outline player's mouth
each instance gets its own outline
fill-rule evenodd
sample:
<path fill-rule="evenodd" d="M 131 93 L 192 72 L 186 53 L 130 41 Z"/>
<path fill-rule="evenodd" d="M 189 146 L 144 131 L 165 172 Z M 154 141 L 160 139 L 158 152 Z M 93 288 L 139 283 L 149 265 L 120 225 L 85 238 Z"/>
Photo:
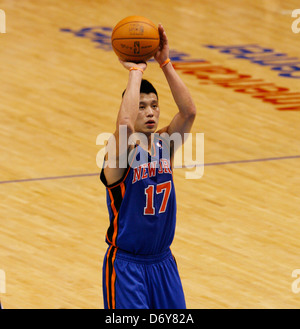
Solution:
<path fill-rule="evenodd" d="M 153 120 L 149 120 L 145 123 L 147 127 L 152 128 L 155 126 L 155 121 Z"/>

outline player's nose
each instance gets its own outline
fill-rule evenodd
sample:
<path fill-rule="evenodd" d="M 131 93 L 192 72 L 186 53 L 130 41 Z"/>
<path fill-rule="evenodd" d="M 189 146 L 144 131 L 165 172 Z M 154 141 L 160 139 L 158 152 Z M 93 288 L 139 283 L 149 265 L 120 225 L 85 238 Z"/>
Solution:
<path fill-rule="evenodd" d="M 153 108 L 152 110 L 151 106 L 148 106 L 147 109 L 146 116 L 149 117 L 153 117 L 154 115 Z"/>

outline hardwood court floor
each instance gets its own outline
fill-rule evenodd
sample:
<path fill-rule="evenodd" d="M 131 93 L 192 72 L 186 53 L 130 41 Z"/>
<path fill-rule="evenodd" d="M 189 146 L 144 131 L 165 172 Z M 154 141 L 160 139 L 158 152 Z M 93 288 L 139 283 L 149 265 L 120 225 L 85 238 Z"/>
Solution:
<path fill-rule="evenodd" d="M 299 57 L 300 34 L 293 34 L 291 11 L 299 6 L 297 1 L 162 1 L 63 1 L 37 0 L 17 1 L 2 0 L 0 7 L 6 12 L 7 34 L 0 34 L 0 83 L 1 87 L 0 154 L 0 268 L 6 272 L 6 293 L 0 297 L 5 308 L 103 308 L 101 269 L 106 246 L 104 240 L 108 222 L 104 188 L 99 181 L 96 155 L 102 147 L 96 144 L 96 138 L 101 132 L 113 132 L 121 94 L 126 84 L 127 74 L 100 34 L 96 42 L 93 30 L 77 33 L 91 26 L 104 34 L 124 17 L 134 14 L 144 15 L 156 23 L 162 22 L 167 32 L 173 57 L 177 56 L 178 72 L 188 86 L 199 110 L 192 133 L 205 133 L 205 175 L 199 180 L 185 180 L 185 169 L 176 169 L 174 174 L 178 204 L 178 224 L 172 250 L 176 257 L 186 296 L 188 308 L 299 308 L 300 295 L 292 292 L 292 272 L 300 266 L 299 254 L 300 214 L 300 147 L 300 110 L 277 110 L 278 105 L 215 83 L 217 78 L 223 79 L 234 72 L 247 75 L 252 79 L 286 88 L 295 93 L 299 91 L 300 79 L 281 76 L 267 65 L 261 65 L 206 46 L 257 45 L 295 58 Z M 160 97 L 161 127 L 168 124 L 176 109 L 163 74 L 156 63 L 149 62 L 145 75 L 157 88 Z M 189 74 L 187 60 L 206 60 L 207 64 L 196 63 Z M 216 66 L 221 70 L 217 75 Z"/>

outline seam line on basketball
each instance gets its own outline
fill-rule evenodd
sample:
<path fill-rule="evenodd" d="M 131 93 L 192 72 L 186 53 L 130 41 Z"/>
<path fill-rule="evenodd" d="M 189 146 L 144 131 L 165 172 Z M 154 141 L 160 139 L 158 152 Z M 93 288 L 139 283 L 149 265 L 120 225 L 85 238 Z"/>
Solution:
<path fill-rule="evenodd" d="M 116 40 L 122 40 L 133 39 L 137 39 L 142 40 L 140 39 L 149 40 L 159 40 L 159 38 L 146 38 L 142 37 L 144 38 L 138 37 L 133 37 L 131 38 L 115 38 L 114 37 L 113 42 Z"/>
<path fill-rule="evenodd" d="M 124 53 L 118 50 L 116 51 L 119 53 L 127 56 L 136 57 L 143 57 L 148 55 L 154 52 L 154 50 L 151 51 L 145 54 L 140 55 L 136 54 L 132 54 Z"/>
<path fill-rule="evenodd" d="M 131 22 L 127 22 L 123 24 L 116 28 L 118 29 L 114 30 L 113 29 L 112 35 L 121 27 L 127 24 L 136 23 L 142 23 L 139 21 L 129 21 Z M 151 24 L 147 22 L 143 22 L 143 23 L 148 25 L 152 27 L 155 27 L 156 30 L 157 28 L 156 26 Z"/>

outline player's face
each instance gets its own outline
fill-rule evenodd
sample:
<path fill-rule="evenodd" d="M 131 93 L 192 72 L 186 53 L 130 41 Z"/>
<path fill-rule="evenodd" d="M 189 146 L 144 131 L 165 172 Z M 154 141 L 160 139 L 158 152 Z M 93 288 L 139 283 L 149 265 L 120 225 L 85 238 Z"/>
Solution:
<path fill-rule="evenodd" d="M 137 118 L 135 124 L 135 132 L 141 132 L 148 135 L 155 132 L 157 128 L 158 124 L 160 111 L 158 105 L 158 100 L 156 94 L 152 93 L 149 94 L 141 93 L 140 96 L 139 110 Z"/>

